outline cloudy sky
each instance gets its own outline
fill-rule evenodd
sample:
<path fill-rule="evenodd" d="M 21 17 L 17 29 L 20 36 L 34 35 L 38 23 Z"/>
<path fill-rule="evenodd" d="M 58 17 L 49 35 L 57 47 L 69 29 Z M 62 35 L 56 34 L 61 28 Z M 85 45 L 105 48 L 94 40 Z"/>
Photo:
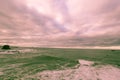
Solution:
<path fill-rule="evenodd" d="M 27 46 L 45 46 L 50 47 L 55 46 L 72 47 L 93 46 L 120 46 L 120 0 L 0 0 L 0 44 L 4 44 L 7 43 L 16 45 Z"/>

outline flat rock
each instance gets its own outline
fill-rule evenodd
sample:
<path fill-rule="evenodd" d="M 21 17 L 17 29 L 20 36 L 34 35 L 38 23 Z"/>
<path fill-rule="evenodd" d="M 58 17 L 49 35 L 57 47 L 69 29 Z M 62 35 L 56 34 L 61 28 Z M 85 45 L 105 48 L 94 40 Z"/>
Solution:
<path fill-rule="evenodd" d="M 85 66 L 90 66 L 94 64 L 94 62 L 85 60 L 81 60 L 81 58 L 79 61 L 80 65 Z"/>

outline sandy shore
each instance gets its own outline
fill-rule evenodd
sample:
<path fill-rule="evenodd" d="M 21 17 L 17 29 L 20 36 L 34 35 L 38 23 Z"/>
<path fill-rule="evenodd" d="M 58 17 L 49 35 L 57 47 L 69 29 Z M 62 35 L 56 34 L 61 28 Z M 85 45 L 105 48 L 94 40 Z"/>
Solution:
<path fill-rule="evenodd" d="M 95 63 L 91 61 L 81 60 L 79 60 L 80 66 L 76 69 L 68 69 L 64 70 L 52 71 L 44 71 L 37 74 L 37 78 L 40 80 L 120 80 L 120 69 L 109 65 L 104 66 L 104 65 L 95 66 L 91 66 Z"/>

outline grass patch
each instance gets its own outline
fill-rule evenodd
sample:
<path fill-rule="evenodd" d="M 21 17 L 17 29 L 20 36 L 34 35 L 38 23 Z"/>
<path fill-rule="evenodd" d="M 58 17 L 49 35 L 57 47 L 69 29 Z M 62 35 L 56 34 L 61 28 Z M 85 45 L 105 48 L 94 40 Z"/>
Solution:
<path fill-rule="evenodd" d="M 4 64 L 1 66 L 6 69 L 2 70 L 4 73 L 4 75 L 1 75 L 0 78 L 3 79 L 8 80 L 12 80 L 24 78 L 24 77 L 29 75 L 33 75 L 41 71 L 46 70 L 52 70 L 59 69 L 63 69 L 67 67 L 72 67 L 76 65 L 77 64 L 79 63 L 76 61 L 75 61 L 68 59 L 56 57 L 49 56 L 43 55 L 39 56 L 33 57 L 28 58 L 30 57 L 26 58 L 28 57 L 24 58 L 14 58 L 7 60 L 6 60 L 2 62 L 1 60 L 0 64 Z M 20 64 L 22 65 L 17 65 Z M 14 63 L 14 67 L 13 65 Z M 69 65 L 66 65 L 67 64 Z"/>
<path fill-rule="evenodd" d="M 34 75 L 39 72 L 41 71 L 48 70 L 65 69 L 63 68 L 73 67 L 78 64 L 78 59 L 82 59 L 89 60 L 97 62 L 100 62 L 100 64 L 108 64 L 114 65 L 118 67 L 120 67 L 120 51 L 118 50 L 114 51 L 108 50 L 104 50 L 82 49 L 66 49 L 48 48 L 30 48 L 35 50 L 32 51 L 36 50 L 35 51 L 35 52 L 18 53 L 14 54 L 0 54 L 0 72 L 2 72 L 5 74 L 1 75 L 0 76 L 0 80 L 18 80 L 22 79 L 27 80 L 38 80 L 34 78 L 25 77 L 27 76 Z M 96 63 L 92 65 L 94 66 L 99 65 L 99 63 Z M 16 48 L 14 49 L 19 50 L 18 48 Z M 28 49 L 29 48 L 22 48 L 24 49 Z"/>

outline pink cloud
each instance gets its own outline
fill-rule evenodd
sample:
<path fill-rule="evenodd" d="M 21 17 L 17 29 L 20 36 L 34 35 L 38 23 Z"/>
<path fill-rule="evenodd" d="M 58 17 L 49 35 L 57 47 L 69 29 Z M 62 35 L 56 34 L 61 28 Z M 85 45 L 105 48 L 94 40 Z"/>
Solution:
<path fill-rule="evenodd" d="M 68 45 L 79 45 L 77 46 L 84 45 L 89 45 L 95 43 L 97 43 L 93 45 L 99 45 L 103 44 L 104 45 L 108 44 L 107 41 L 106 44 L 100 39 L 98 40 L 101 36 L 105 39 L 109 34 L 109 38 L 116 39 L 112 41 L 114 42 L 108 43 L 112 45 L 115 43 L 118 43 L 114 41 L 119 41 L 119 37 L 118 39 L 120 29 L 119 26 L 120 24 L 119 19 L 120 5 L 119 7 L 120 1 L 118 0 L 65 0 L 67 1 L 61 0 L 43 0 L 45 1 L 39 0 L 25 0 L 23 1 L 19 0 L 7 1 L 3 0 L 5 1 L 1 1 L 0 6 L 0 35 L 0 39 L 9 39 L 14 42 L 18 39 L 22 42 L 36 43 L 47 45 L 60 45 L 64 46 L 65 42 Z M 96 41 L 93 39 L 98 39 L 96 40 Z M 77 44 L 80 43 L 82 44 Z"/>

